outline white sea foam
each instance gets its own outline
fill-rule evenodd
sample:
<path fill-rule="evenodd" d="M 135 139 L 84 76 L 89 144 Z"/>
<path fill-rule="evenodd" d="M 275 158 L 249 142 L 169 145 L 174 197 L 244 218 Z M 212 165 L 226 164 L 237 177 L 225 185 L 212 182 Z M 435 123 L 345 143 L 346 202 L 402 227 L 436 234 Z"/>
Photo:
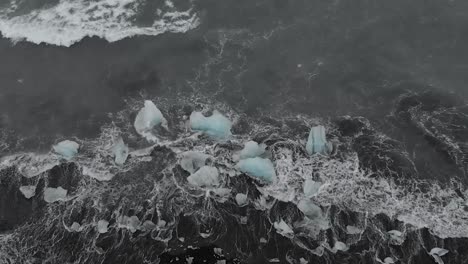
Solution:
<path fill-rule="evenodd" d="M 18 7 L 18 0 L 12 0 L 9 9 L 0 10 L 0 30 L 3 36 L 15 42 L 24 40 L 38 44 L 45 43 L 62 46 L 70 46 L 87 36 L 97 36 L 112 42 L 137 35 L 158 35 L 166 32 L 183 33 L 195 28 L 200 24 L 197 14 L 191 10 L 176 11 L 174 7 L 169 11 L 154 15 L 153 25 L 144 26 L 135 24 L 135 19 L 143 1 L 129 0 L 99 0 L 95 1 L 75 0 L 61 0 L 56 4 L 16 15 Z"/>

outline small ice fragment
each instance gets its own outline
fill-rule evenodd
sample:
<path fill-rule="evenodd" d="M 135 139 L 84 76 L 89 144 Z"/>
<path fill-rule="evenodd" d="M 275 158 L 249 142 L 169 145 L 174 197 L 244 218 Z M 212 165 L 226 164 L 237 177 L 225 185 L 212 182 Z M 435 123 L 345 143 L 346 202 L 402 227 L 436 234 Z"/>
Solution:
<path fill-rule="evenodd" d="M 240 155 L 240 159 L 244 159 L 257 157 L 261 155 L 265 152 L 266 145 L 264 144 L 260 144 L 260 146 L 257 142 L 253 141 L 249 141 L 245 143 L 244 147 L 241 151 L 239 155 Z"/>
<path fill-rule="evenodd" d="M 316 153 L 323 154 L 328 154 L 329 150 L 329 148 L 326 139 L 325 127 L 323 126 L 316 126 L 311 128 L 309 135 L 308 140 L 306 144 L 306 148 L 307 152 L 311 155 Z"/>
<path fill-rule="evenodd" d="M 393 259 L 390 257 L 386 257 L 384 260 L 384 264 L 394 264 L 395 263 Z"/>
<path fill-rule="evenodd" d="M 431 249 L 430 253 L 431 255 L 436 254 L 434 255 L 442 256 L 448 253 L 449 251 L 445 249 L 436 247 L 432 249 Z"/>
<path fill-rule="evenodd" d="M 187 257 L 186 260 L 187 264 L 192 264 L 194 259 L 194 257 Z"/>
<path fill-rule="evenodd" d="M 134 233 L 135 232 L 139 229 L 141 222 L 137 216 L 131 216 L 130 218 L 129 216 L 127 223 L 127 227 L 130 231 L 130 232 Z"/>
<path fill-rule="evenodd" d="M 238 193 L 235 198 L 238 205 L 241 206 L 245 205 L 247 202 L 247 195 L 242 193 Z"/>
<path fill-rule="evenodd" d="M 188 177 L 187 179 L 190 184 L 195 185 L 202 187 L 210 187 L 219 185 L 219 173 L 217 167 L 203 166 L 196 172 Z"/>
<path fill-rule="evenodd" d="M 167 125 L 167 121 L 161 112 L 151 100 L 145 100 L 143 109 L 141 108 L 136 117 L 134 122 L 134 126 L 137 133 L 144 137 L 149 141 L 156 141 L 156 137 L 152 133 L 153 127 L 160 125 L 165 128 L 168 129 Z"/>
<path fill-rule="evenodd" d="M 192 130 L 202 131 L 208 135 L 215 138 L 222 139 L 228 138 L 231 134 L 231 125 L 232 127 L 231 121 L 224 116 L 222 114 L 215 110 L 211 116 L 206 117 L 200 112 L 193 112 L 190 116 L 190 125 Z"/>
<path fill-rule="evenodd" d="M 347 233 L 350 234 L 358 234 L 362 233 L 362 230 L 357 227 L 348 225 L 347 228 Z"/>
<path fill-rule="evenodd" d="M 312 219 L 316 218 L 321 217 L 322 213 L 322 212 L 321 208 L 313 203 L 312 201 L 308 200 L 300 200 L 297 205 L 298 209 L 304 213 L 308 218 Z"/>
<path fill-rule="evenodd" d="M 214 248 L 213 250 L 215 254 L 219 256 L 223 256 L 223 255 L 222 251 L 223 252 L 222 248 Z"/>
<path fill-rule="evenodd" d="M 181 167 L 186 171 L 190 173 L 195 173 L 198 169 L 206 165 L 206 160 L 210 158 L 211 156 L 206 154 L 194 151 L 187 151 L 180 154 L 181 158 L 180 163 Z"/>
<path fill-rule="evenodd" d="M 308 179 L 304 182 L 303 189 L 304 193 L 306 197 L 311 197 L 318 193 L 322 183 L 314 181 L 310 179 Z"/>
<path fill-rule="evenodd" d="M 299 258 L 300 264 L 308 264 L 309 262 L 303 258 L 301 256 L 300 260 Z"/>
<path fill-rule="evenodd" d="M 276 178 L 276 174 L 274 166 L 272 162 L 268 159 L 256 157 L 255 158 L 251 158 L 240 160 L 236 166 L 236 168 L 250 176 L 255 177 L 268 182 L 273 182 Z"/>
<path fill-rule="evenodd" d="M 155 224 L 150 220 L 146 220 L 141 226 L 142 231 L 150 231 L 156 228 L 156 224 Z"/>
<path fill-rule="evenodd" d="M 334 246 L 333 248 L 335 252 L 338 251 L 346 251 L 348 250 L 348 246 L 344 243 L 339 241 L 336 241 Z"/>
<path fill-rule="evenodd" d="M 129 149 L 127 145 L 126 145 L 121 137 L 119 137 L 119 138 L 115 143 L 112 150 L 115 158 L 115 163 L 119 165 L 123 165 L 125 162 L 129 154 Z"/>
<path fill-rule="evenodd" d="M 81 225 L 79 223 L 75 222 L 74 221 L 70 228 L 71 230 L 77 232 L 81 231 Z"/>
<path fill-rule="evenodd" d="M 58 201 L 62 201 L 66 200 L 67 192 L 67 190 L 66 190 L 61 187 L 56 188 L 52 188 L 48 187 L 49 188 L 45 188 L 44 193 L 44 200 L 48 203 L 52 203 Z"/>
<path fill-rule="evenodd" d="M 217 260 L 216 264 L 226 264 L 226 260 Z"/>
<path fill-rule="evenodd" d="M 97 224 L 97 229 L 99 233 L 104 234 L 102 233 L 106 233 L 108 232 L 108 228 L 109 222 L 105 220 L 99 220 Z"/>
<path fill-rule="evenodd" d="M 404 242 L 404 238 L 402 232 L 401 232 L 397 230 L 391 230 L 387 232 L 390 236 L 390 240 L 394 243 L 398 244 L 402 244 Z"/>
<path fill-rule="evenodd" d="M 53 146 L 53 151 L 58 154 L 62 157 L 67 160 L 71 160 L 78 152 L 79 146 L 79 144 L 73 141 L 67 140 L 63 141 L 62 141 L 57 144 Z"/>
<path fill-rule="evenodd" d="M 273 258 L 268 261 L 271 263 L 278 263 L 281 261 L 277 258 Z"/>
<path fill-rule="evenodd" d="M 261 237 L 260 239 L 260 243 L 264 243 L 263 244 L 267 243 L 267 240 L 265 238 Z"/>
<path fill-rule="evenodd" d="M 20 186 L 19 190 L 20 190 L 23 195 L 24 195 L 26 199 L 29 199 L 35 196 L 36 186 Z"/>
<path fill-rule="evenodd" d="M 279 221 L 281 222 L 274 222 L 274 228 L 276 229 L 278 233 L 284 236 L 286 236 L 294 234 L 294 232 L 290 226 L 283 220 Z"/>

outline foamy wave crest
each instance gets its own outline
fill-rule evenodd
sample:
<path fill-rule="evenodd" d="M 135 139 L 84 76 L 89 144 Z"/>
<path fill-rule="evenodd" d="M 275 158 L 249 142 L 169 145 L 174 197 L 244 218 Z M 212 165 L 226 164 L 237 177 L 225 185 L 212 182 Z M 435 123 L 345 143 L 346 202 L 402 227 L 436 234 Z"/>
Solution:
<path fill-rule="evenodd" d="M 20 10 L 19 0 L 12 0 L 9 8 L 0 11 L 0 30 L 3 36 L 15 42 L 24 40 L 38 44 L 45 43 L 68 47 L 87 36 L 97 36 L 112 42 L 137 35 L 158 35 L 166 32 L 183 33 L 195 28 L 200 24 L 197 14 L 191 9 L 180 11 L 172 4 L 168 4 L 154 11 L 152 18 L 152 23 L 138 23 L 139 12 L 146 7 L 144 1 L 128 0 L 100 0 L 92 1 L 80 0 L 76 1 L 70 0 L 61 0 L 54 5 L 28 11 Z"/>

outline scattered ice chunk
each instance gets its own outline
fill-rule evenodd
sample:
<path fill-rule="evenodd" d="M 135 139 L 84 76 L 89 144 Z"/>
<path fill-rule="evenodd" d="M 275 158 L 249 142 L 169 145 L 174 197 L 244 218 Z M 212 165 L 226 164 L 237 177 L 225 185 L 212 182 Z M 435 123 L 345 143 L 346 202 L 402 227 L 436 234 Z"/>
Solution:
<path fill-rule="evenodd" d="M 266 146 L 265 144 L 258 144 L 257 142 L 253 141 L 249 141 L 245 143 L 244 147 L 241 151 L 239 155 L 239 158 L 242 159 L 252 158 L 257 157 L 261 155 L 265 152 Z"/>
<path fill-rule="evenodd" d="M 392 230 L 388 231 L 388 233 L 390 236 L 390 240 L 395 244 L 402 244 L 404 242 L 404 238 L 402 232 L 401 232 L 397 230 Z"/>
<path fill-rule="evenodd" d="M 58 154 L 62 157 L 67 160 L 71 160 L 78 152 L 79 146 L 79 144 L 73 141 L 67 140 L 63 141 L 62 141 L 57 144 L 53 146 L 53 151 Z"/>
<path fill-rule="evenodd" d="M 328 144 L 326 140 L 326 136 L 325 127 L 323 126 L 316 126 L 311 128 L 309 135 L 308 140 L 306 144 L 306 148 L 307 152 L 311 155 L 316 153 L 323 154 L 325 154 L 324 155 L 329 153 L 329 148 Z"/>
<path fill-rule="evenodd" d="M 274 166 L 272 162 L 268 159 L 256 157 L 255 158 L 251 158 L 240 160 L 236 166 L 236 168 L 250 176 L 255 177 L 268 182 L 273 182 L 276 178 L 276 174 Z"/>
<path fill-rule="evenodd" d="M 136 216 L 132 216 L 128 218 L 127 226 L 130 231 L 130 232 L 134 233 L 135 232 L 139 229 L 141 223 L 138 217 Z"/>
<path fill-rule="evenodd" d="M 70 228 L 72 231 L 76 232 L 80 232 L 81 230 L 81 225 L 79 223 L 75 222 L 74 221 Z"/>
<path fill-rule="evenodd" d="M 219 184 L 219 173 L 217 167 L 203 166 L 196 172 L 188 177 L 187 179 L 190 184 L 202 187 L 209 187 L 218 186 Z"/>
<path fill-rule="evenodd" d="M 108 232 L 108 228 L 109 222 L 105 220 L 99 220 L 97 225 L 97 229 L 99 233 L 104 234 L 102 233 L 106 233 Z"/>
<path fill-rule="evenodd" d="M 194 257 L 187 257 L 186 260 L 187 264 L 192 264 L 194 259 Z"/>
<path fill-rule="evenodd" d="M 428 253 L 435 259 L 436 263 L 440 264 L 444 264 L 444 262 L 441 257 L 448 253 L 449 251 L 445 249 L 436 247 L 432 249 L 430 249 L 432 250 Z"/>
<path fill-rule="evenodd" d="M 396 262 L 390 257 L 386 257 L 384 260 L 384 264 L 393 264 Z"/>
<path fill-rule="evenodd" d="M 154 127 L 160 125 L 165 128 L 168 129 L 167 125 L 167 121 L 161 112 L 152 101 L 145 99 L 144 106 L 138 113 L 136 117 L 134 122 L 134 126 L 138 134 L 144 137 L 149 141 L 157 141 L 157 138 L 153 135 L 152 131 Z"/>
<path fill-rule="evenodd" d="M 247 195 L 242 193 L 238 193 L 235 198 L 238 205 L 241 206 L 245 205 L 247 202 Z"/>
<path fill-rule="evenodd" d="M 277 258 L 273 258 L 268 261 L 271 263 L 278 263 L 281 261 Z"/>
<path fill-rule="evenodd" d="M 263 244 L 267 243 L 267 240 L 265 238 L 261 237 L 260 239 L 260 243 L 264 243 Z"/>
<path fill-rule="evenodd" d="M 127 145 L 126 145 L 121 137 L 119 137 L 119 138 L 115 143 L 112 150 L 115 158 L 115 163 L 119 165 L 123 165 L 125 162 L 129 154 L 129 149 Z"/>
<path fill-rule="evenodd" d="M 299 258 L 300 264 L 308 264 L 309 262 L 303 258 L 301 256 L 300 260 Z"/>
<path fill-rule="evenodd" d="M 304 215 L 305 215 L 311 219 L 313 219 L 318 218 L 322 216 L 322 211 L 320 207 L 316 205 L 310 200 L 300 200 L 297 205 L 298 209 L 304 213 Z"/>
<path fill-rule="evenodd" d="M 341 251 L 347 251 L 349 249 L 347 245 L 345 243 L 338 241 L 336 241 L 334 246 L 333 249 L 334 252 Z"/>
<path fill-rule="evenodd" d="M 347 228 L 347 233 L 350 234 L 358 234 L 362 233 L 362 230 L 357 227 L 348 225 Z"/>
<path fill-rule="evenodd" d="M 211 116 L 206 117 L 200 112 L 193 112 L 190 116 L 190 125 L 192 130 L 202 131 L 208 135 L 219 139 L 223 139 L 228 138 L 231 134 L 231 125 L 232 127 L 231 121 L 224 116 L 222 114 L 215 110 Z"/>
<path fill-rule="evenodd" d="M 216 264 L 226 264 L 226 260 L 217 260 Z"/>
<path fill-rule="evenodd" d="M 223 256 L 223 252 L 222 248 L 214 248 L 213 250 L 215 254 L 219 256 Z"/>
<path fill-rule="evenodd" d="M 181 167 L 186 171 L 190 173 L 195 173 L 198 169 L 206 165 L 206 160 L 210 158 L 211 156 L 206 154 L 194 151 L 188 151 L 180 154 L 181 158 L 180 163 Z"/>
<path fill-rule="evenodd" d="M 294 232 L 290 226 L 282 219 L 280 222 L 274 222 L 274 227 L 277 231 L 280 234 L 284 236 L 289 236 L 293 234 L 294 234 Z"/>
<path fill-rule="evenodd" d="M 19 190 L 20 190 L 23 195 L 24 195 L 26 199 L 29 199 L 35 196 L 36 186 L 20 186 Z"/>
<path fill-rule="evenodd" d="M 143 231 L 150 231 L 156 228 L 156 224 L 150 220 L 146 220 L 145 223 L 144 221 L 140 228 Z"/>
<path fill-rule="evenodd" d="M 49 203 L 52 203 L 58 201 L 62 201 L 66 200 L 67 192 L 68 191 L 62 188 L 63 187 L 54 188 L 47 187 L 44 191 L 44 200 Z"/>
<path fill-rule="evenodd" d="M 304 182 L 303 189 L 304 193 L 306 197 L 311 197 L 318 193 L 322 183 L 314 181 L 310 179 L 308 179 Z"/>

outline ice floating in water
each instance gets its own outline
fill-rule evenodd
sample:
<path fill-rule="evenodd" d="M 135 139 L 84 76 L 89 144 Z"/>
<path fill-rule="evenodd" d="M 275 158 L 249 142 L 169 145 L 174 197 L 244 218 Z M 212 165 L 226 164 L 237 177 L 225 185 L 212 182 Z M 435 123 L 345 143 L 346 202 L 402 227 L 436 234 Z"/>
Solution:
<path fill-rule="evenodd" d="M 396 262 L 390 257 L 386 257 L 384 260 L 384 264 L 392 264 Z"/>
<path fill-rule="evenodd" d="M 341 251 L 347 251 L 349 249 L 347 245 L 345 243 L 338 241 L 336 241 L 334 246 L 333 249 L 334 252 Z"/>
<path fill-rule="evenodd" d="M 261 155 L 265 152 L 265 148 L 266 148 L 265 144 L 258 144 L 257 142 L 253 141 L 250 141 L 246 142 L 243 149 L 242 150 L 239 155 L 240 159 L 244 159 L 257 157 Z"/>
<path fill-rule="evenodd" d="M 48 187 L 49 188 L 45 188 L 44 193 L 44 200 L 49 203 L 52 203 L 58 201 L 62 201 L 66 200 L 67 192 L 67 190 L 66 190 L 61 187 L 56 188 L 52 188 Z"/>
<path fill-rule="evenodd" d="M 200 112 L 193 112 L 190 116 L 190 125 L 192 130 L 202 131 L 208 135 L 219 139 L 223 139 L 228 138 L 231 134 L 231 125 L 232 127 L 231 121 L 224 116 L 222 114 L 215 110 L 211 116 L 206 117 Z"/>
<path fill-rule="evenodd" d="M 240 160 L 236 166 L 236 168 L 250 176 L 255 177 L 268 182 L 273 182 L 276 178 L 276 174 L 274 166 L 272 162 L 268 159 L 256 157 L 255 158 L 251 158 Z"/>
<path fill-rule="evenodd" d="M 238 205 L 241 206 L 246 204 L 247 202 L 247 195 L 242 193 L 238 193 L 235 198 Z"/>
<path fill-rule="evenodd" d="M 318 193 L 322 183 L 314 181 L 310 179 L 308 179 L 304 182 L 303 189 L 304 193 L 306 197 L 311 197 Z"/>
<path fill-rule="evenodd" d="M 81 230 L 82 229 L 80 224 L 76 222 L 73 222 L 73 223 L 70 228 L 72 231 L 76 232 L 80 232 Z"/>
<path fill-rule="evenodd" d="M 153 135 L 152 131 L 154 127 L 160 125 L 165 128 L 168 129 L 167 125 L 167 121 L 164 117 L 161 112 L 152 101 L 145 99 L 144 106 L 138 113 L 136 117 L 134 122 L 134 126 L 138 134 L 144 137 L 149 141 L 155 141 L 158 139 Z"/>
<path fill-rule="evenodd" d="M 402 232 L 401 232 L 397 230 L 390 230 L 392 231 L 388 231 L 388 233 L 390 236 L 390 240 L 393 244 L 397 244 L 398 245 L 403 243 L 404 242 L 404 238 Z"/>
<path fill-rule="evenodd" d="M 126 216 L 122 216 L 124 217 L 120 217 L 117 219 L 118 225 L 120 228 L 124 228 L 128 229 L 131 233 L 135 233 L 136 231 L 140 229 L 141 222 L 137 216 L 132 216 L 130 217 Z"/>
<path fill-rule="evenodd" d="M 180 164 L 182 168 L 186 171 L 190 173 L 194 173 L 200 168 L 204 166 L 205 166 L 206 160 L 212 156 L 206 154 L 194 151 L 188 151 L 181 154 L 181 159 Z"/>
<path fill-rule="evenodd" d="M 363 232 L 362 230 L 357 227 L 348 225 L 347 228 L 347 233 L 350 234 L 359 234 Z"/>
<path fill-rule="evenodd" d="M 196 172 L 188 177 L 187 179 L 190 184 L 202 187 L 211 187 L 219 185 L 219 173 L 217 168 L 208 166 L 203 166 Z"/>
<path fill-rule="evenodd" d="M 306 146 L 306 148 L 307 152 L 311 155 L 316 153 L 323 154 L 325 154 L 324 155 L 329 153 L 329 146 L 326 140 L 326 136 L 325 127 L 323 126 L 316 126 L 311 128 Z"/>
<path fill-rule="evenodd" d="M 129 150 L 128 146 L 124 143 L 123 139 L 120 137 L 115 143 L 113 147 L 113 152 L 115 159 L 115 163 L 119 165 L 123 165 L 125 162 L 129 154 Z"/>
<path fill-rule="evenodd" d="M 274 227 L 277 231 L 280 234 L 284 236 L 288 237 L 293 234 L 294 234 L 294 232 L 290 226 L 282 219 L 280 222 L 274 222 Z"/>
<path fill-rule="evenodd" d="M 439 248 L 435 247 L 437 248 L 434 248 L 428 253 L 435 259 L 436 263 L 440 264 L 444 264 L 444 261 L 440 258 L 443 256 L 449 252 L 449 251 L 445 249 Z"/>
<path fill-rule="evenodd" d="M 298 202 L 297 206 L 299 210 L 303 212 L 306 216 L 312 219 L 314 219 L 322 216 L 322 212 L 321 208 L 313 203 L 312 201 L 308 200 L 302 200 Z"/>
<path fill-rule="evenodd" d="M 54 152 L 58 154 L 62 157 L 67 160 L 71 160 L 78 152 L 79 146 L 79 144 L 73 141 L 67 140 L 65 140 L 53 146 L 53 148 Z"/>
<path fill-rule="evenodd" d="M 104 234 L 102 233 L 106 233 L 108 232 L 108 228 L 109 222 L 105 220 L 99 220 L 97 224 L 97 229 L 99 233 Z"/>
<path fill-rule="evenodd" d="M 21 186 L 19 189 L 23 195 L 24 195 L 26 199 L 29 199 L 35 196 L 36 186 Z"/>

